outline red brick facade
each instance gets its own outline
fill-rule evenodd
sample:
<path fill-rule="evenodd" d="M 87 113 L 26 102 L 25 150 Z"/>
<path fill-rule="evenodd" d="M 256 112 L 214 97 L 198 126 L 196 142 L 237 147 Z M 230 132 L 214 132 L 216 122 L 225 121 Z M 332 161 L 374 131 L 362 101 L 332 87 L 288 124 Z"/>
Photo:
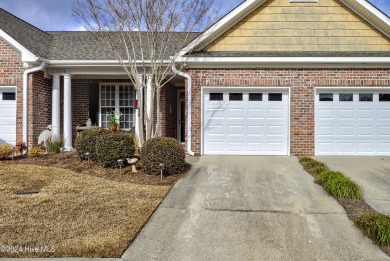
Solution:
<path fill-rule="evenodd" d="M 314 88 L 323 86 L 344 87 L 352 87 L 369 86 L 376 87 L 380 86 L 385 87 L 390 87 L 390 69 L 192 69 L 187 72 L 191 76 L 193 81 L 192 92 L 192 148 L 195 153 L 201 153 L 201 87 L 205 86 L 224 87 L 230 86 L 235 87 L 255 86 L 258 87 L 291 87 L 290 140 L 291 156 L 310 156 L 314 155 L 314 132 L 315 128 L 314 111 Z"/>

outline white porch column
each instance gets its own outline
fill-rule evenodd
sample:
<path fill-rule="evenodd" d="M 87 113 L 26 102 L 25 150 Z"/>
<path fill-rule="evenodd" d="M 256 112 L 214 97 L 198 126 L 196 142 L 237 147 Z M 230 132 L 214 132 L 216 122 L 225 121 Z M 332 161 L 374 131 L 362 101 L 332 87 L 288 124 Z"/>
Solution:
<path fill-rule="evenodd" d="M 70 74 L 64 74 L 64 132 L 64 146 L 65 150 L 69 151 L 73 149 L 72 144 L 72 105 L 71 84 L 71 78 Z"/>
<path fill-rule="evenodd" d="M 138 140 L 139 140 L 139 132 L 140 134 L 139 125 L 139 117 L 138 112 L 139 114 L 139 109 L 138 109 L 137 109 L 135 113 L 135 134 Z M 136 93 L 136 98 L 138 102 L 138 108 L 143 105 L 142 104 L 142 93 Z M 142 82 L 143 75 L 139 74 L 137 78 L 138 82 L 138 84 L 141 84 Z M 143 144 L 139 144 L 140 146 Z"/>
<path fill-rule="evenodd" d="M 52 93 L 52 138 L 55 139 L 60 137 L 60 128 L 61 130 L 60 121 L 60 75 L 58 74 L 53 74 L 52 78 L 53 80 Z"/>

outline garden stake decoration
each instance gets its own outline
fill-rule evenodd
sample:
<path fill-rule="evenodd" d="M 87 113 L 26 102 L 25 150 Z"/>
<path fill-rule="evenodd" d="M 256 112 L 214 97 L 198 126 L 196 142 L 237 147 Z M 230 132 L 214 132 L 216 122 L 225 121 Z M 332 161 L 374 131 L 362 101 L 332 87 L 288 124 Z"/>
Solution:
<path fill-rule="evenodd" d="M 161 175 L 160 173 L 161 180 L 161 184 L 163 181 L 163 174 L 164 164 L 162 163 L 159 164 L 160 171 Z"/>
<path fill-rule="evenodd" d="M 120 168 L 120 175 L 121 173 L 121 169 L 124 162 L 124 160 L 122 159 L 118 159 L 117 161 Z"/>
<path fill-rule="evenodd" d="M 64 160 L 63 156 L 64 148 L 62 147 L 59 148 L 61 155 L 61 159 Z"/>
<path fill-rule="evenodd" d="M 90 162 L 90 152 L 86 152 L 85 155 L 85 156 L 88 160 L 88 165 Z"/>

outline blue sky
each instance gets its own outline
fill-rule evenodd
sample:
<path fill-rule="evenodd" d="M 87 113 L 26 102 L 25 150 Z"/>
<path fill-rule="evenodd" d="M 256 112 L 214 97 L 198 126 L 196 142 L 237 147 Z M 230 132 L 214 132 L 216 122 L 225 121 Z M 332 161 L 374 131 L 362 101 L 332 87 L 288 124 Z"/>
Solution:
<path fill-rule="evenodd" d="M 73 0 L 0 0 L 0 8 L 2 8 L 18 17 L 43 30 L 50 31 L 73 31 L 82 30 L 82 27 L 71 17 Z M 226 13 L 242 2 L 244 0 L 215 0 L 216 7 L 221 10 L 222 15 Z M 376 6 L 389 16 L 390 16 L 390 0 L 370 0 L 370 2 Z"/>

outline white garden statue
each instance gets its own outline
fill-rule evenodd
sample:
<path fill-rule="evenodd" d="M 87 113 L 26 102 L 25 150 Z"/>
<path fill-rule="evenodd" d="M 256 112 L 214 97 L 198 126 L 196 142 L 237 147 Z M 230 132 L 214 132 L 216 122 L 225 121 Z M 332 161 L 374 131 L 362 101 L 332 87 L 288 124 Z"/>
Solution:
<path fill-rule="evenodd" d="M 52 136 L 52 125 L 48 125 L 46 130 L 43 131 L 39 136 L 38 141 L 38 145 L 41 145 L 43 141 L 44 146 L 46 146 L 46 144 L 47 140 L 51 138 Z"/>

